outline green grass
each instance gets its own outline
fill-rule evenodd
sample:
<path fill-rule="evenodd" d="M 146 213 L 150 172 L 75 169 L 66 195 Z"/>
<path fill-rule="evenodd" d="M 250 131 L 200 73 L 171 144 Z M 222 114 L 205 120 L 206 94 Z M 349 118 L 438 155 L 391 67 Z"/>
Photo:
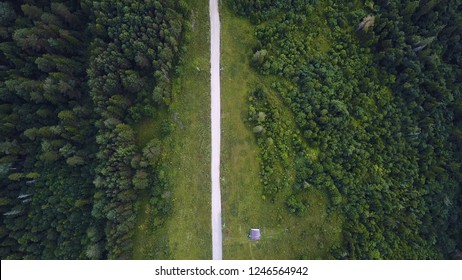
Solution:
<path fill-rule="evenodd" d="M 281 193 L 275 204 L 262 199 L 262 185 L 259 178 L 260 164 L 258 147 L 250 126 L 246 123 L 249 93 L 259 82 L 268 85 L 276 78 L 259 76 L 248 64 L 256 42 L 252 25 L 247 21 L 237 17 L 223 6 L 221 11 L 222 31 L 222 156 L 222 177 L 223 247 L 225 259 L 262 259 L 327 258 L 330 246 L 340 241 L 341 218 L 337 213 L 327 214 L 328 197 L 323 192 L 316 190 L 305 196 L 310 205 L 307 215 L 302 218 L 289 214 L 283 202 L 287 193 Z M 174 98 L 169 110 L 160 112 L 158 116 L 145 120 L 136 126 L 138 141 L 141 147 L 159 134 L 161 121 L 169 117 L 175 124 L 175 129 L 171 135 L 164 139 L 164 155 L 157 172 L 162 173 L 168 185 L 166 196 L 172 204 L 172 212 L 163 225 L 156 226 L 155 214 L 149 202 L 149 194 L 140 199 L 135 238 L 134 259 L 211 259 L 210 186 L 210 136 L 209 37 L 208 0 L 190 0 L 189 4 L 193 12 L 190 39 L 180 67 L 180 75 L 174 82 Z M 292 129 L 296 128 L 291 114 L 273 91 L 271 101 L 283 112 L 282 116 L 291 123 Z M 247 236 L 250 227 L 261 227 L 263 236 L 259 242 L 249 242 Z"/>
<path fill-rule="evenodd" d="M 222 208 L 224 227 L 223 231 L 224 241 L 223 254 L 225 259 L 294 259 L 298 258 L 321 259 L 328 257 L 331 246 L 339 243 L 341 236 L 341 216 L 337 213 L 327 214 L 328 199 L 325 193 L 316 189 L 305 196 L 310 206 L 305 216 L 299 217 L 289 214 L 284 203 L 284 199 L 278 199 L 273 203 L 262 199 L 262 185 L 259 178 L 260 164 L 258 147 L 251 128 L 245 123 L 247 117 L 249 92 L 259 83 L 270 85 L 274 77 L 263 77 L 250 68 L 249 61 L 252 55 L 252 49 L 256 44 L 253 27 L 247 20 L 238 18 L 228 10 L 227 6 L 222 6 L 221 12 L 222 30 L 222 129 Z M 260 227 L 262 231 L 262 239 L 257 242 L 250 242 L 247 237 L 249 229 L 253 227 Z M 288 111 L 279 100 L 271 102 L 283 112 L 283 117 L 291 122 L 292 129 L 296 129 L 293 119 Z M 282 198 L 288 194 L 282 193 L 278 196 Z"/>
<path fill-rule="evenodd" d="M 209 33 L 208 0 L 189 0 L 188 4 L 192 10 L 191 27 L 187 49 L 182 58 L 179 77 L 174 80 L 173 92 L 174 96 L 170 109 L 160 114 L 158 119 L 146 120 L 137 126 L 138 140 L 141 145 L 148 142 L 159 133 L 160 118 L 169 118 L 176 125 L 174 130 L 164 141 L 163 159 L 157 171 L 162 173 L 168 185 L 166 194 L 172 205 L 172 213 L 167 219 L 166 223 L 159 227 L 154 227 L 155 220 L 148 199 L 141 199 L 135 238 L 134 258 L 139 259 L 211 259 L 210 185 L 210 132 Z"/>

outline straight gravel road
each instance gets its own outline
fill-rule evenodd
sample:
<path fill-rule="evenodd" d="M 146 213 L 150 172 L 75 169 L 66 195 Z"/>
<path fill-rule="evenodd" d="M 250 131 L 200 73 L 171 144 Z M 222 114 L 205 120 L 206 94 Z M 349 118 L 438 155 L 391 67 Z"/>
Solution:
<path fill-rule="evenodd" d="M 220 177 L 220 154 L 221 124 L 220 83 L 220 21 L 218 7 L 218 0 L 210 0 L 209 3 L 210 25 L 211 29 L 211 56 L 210 60 L 211 64 L 211 143 L 211 171 L 212 187 L 211 191 L 212 195 L 212 204 L 211 208 L 212 216 L 212 256 L 214 260 L 222 260 L 222 227 L 221 204 Z"/>

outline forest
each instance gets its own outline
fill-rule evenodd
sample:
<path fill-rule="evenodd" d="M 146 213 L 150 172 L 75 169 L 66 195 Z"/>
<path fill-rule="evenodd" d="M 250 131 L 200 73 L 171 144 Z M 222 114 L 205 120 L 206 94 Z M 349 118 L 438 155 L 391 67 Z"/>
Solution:
<path fill-rule="evenodd" d="M 0 228 L 0 258 L 6 259 L 131 259 L 138 196 L 142 193 L 154 197 L 159 186 L 155 171 L 158 143 L 152 142 L 143 147 L 138 145 L 133 127 L 139 121 L 154 115 L 155 111 L 168 107 L 171 97 L 171 81 L 181 52 L 186 20 L 189 12 L 187 6 L 181 1 L 153 0 L 136 2 L 127 0 L 107 1 L 62 1 L 27 0 L 23 1 L 1 1 L 0 6 L 0 119 L 0 206 L 2 214 Z"/>
<path fill-rule="evenodd" d="M 248 94 L 245 122 L 255 137 L 259 149 L 261 192 L 265 204 L 283 201 L 285 211 L 301 219 L 311 214 L 307 196 L 312 192 L 324 192 L 329 199 L 328 213 L 342 213 L 342 243 L 329 248 L 330 257 L 340 259 L 462 259 L 462 2 L 458 0 L 439 1 L 435 0 L 227 0 L 221 2 L 236 15 L 251 22 L 257 41 L 249 57 L 252 68 L 261 78 Z M 187 45 L 191 14 L 186 0 L 100 0 L 5 0 L 0 5 L 0 259 L 131 259 L 141 198 L 146 198 L 153 210 L 151 223 L 161 227 L 171 210 L 162 192 L 167 185 L 158 163 L 162 155 L 162 137 L 172 130 L 168 120 L 156 119 L 162 126 L 160 135 L 146 143 L 140 141 L 135 127 L 147 119 L 161 118 L 174 100 L 174 78 L 182 74 L 178 67 Z"/>
<path fill-rule="evenodd" d="M 331 248 L 332 256 L 339 259 L 422 259 L 459 258 L 462 247 L 461 147 L 462 65 L 460 34 L 462 34 L 462 5 L 460 1 L 447 1 L 443 4 L 433 0 L 411 1 L 336 1 L 296 0 L 290 1 L 268 0 L 237 0 L 227 2 L 237 14 L 251 20 L 258 42 L 253 48 L 252 67 L 268 79 L 256 86 L 249 96 L 248 124 L 256 136 L 261 156 L 261 173 L 264 199 L 274 202 L 279 199 L 278 193 L 291 193 L 284 199 L 288 210 L 298 216 L 310 215 L 310 206 L 306 199 L 307 194 L 316 189 L 324 190 L 330 198 L 330 209 L 340 209 L 344 216 L 342 245 Z M 293 130 L 290 125 L 291 120 L 281 118 L 287 107 L 290 111 L 297 127 Z"/>

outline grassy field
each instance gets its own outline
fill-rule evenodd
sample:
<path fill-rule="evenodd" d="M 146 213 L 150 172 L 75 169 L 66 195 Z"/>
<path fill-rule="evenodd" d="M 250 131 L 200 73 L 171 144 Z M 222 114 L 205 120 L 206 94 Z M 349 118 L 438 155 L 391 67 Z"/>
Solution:
<path fill-rule="evenodd" d="M 163 226 L 154 227 L 156 221 L 152 219 L 153 211 L 147 198 L 141 199 L 135 241 L 134 258 L 139 259 L 211 259 L 210 192 L 210 132 L 209 33 L 208 0 L 188 0 L 188 4 L 192 11 L 191 26 L 187 48 L 180 65 L 180 76 L 175 79 L 173 88 L 174 98 L 169 110 L 159 113 L 159 118 L 144 121 L 137 127 L 139 140 L 141 145 L 159 135 L 160 124 L 158 120 L 169 118 L 175 125 L 174 131 L 164 140 L 163 157 L 157 172 L 161 174 L 168 185 L 165 198 L 171 202 L 172 212 Z"/>
<path fill-rule="evenodd" d="M 226 6 L 221 6 L 222 32 L 222 130 L 222 198 L 224 231 L 223 229 L 224 243 L 223 254 L 225 259 L 295 259 L 300 258 L 323 259 L 328 257 L 331 246 L 339 243 L 341 236 L 341 217 L 336 213 L 327 214 L 328 199 L 324 192 L 315 190 L 307 196 L 310 207 L 306 216 L 299 217 L 289 214 L 282 198 L 273 203 L 262 200 L 262 185 L 259 178 L 260 163 L 258 146 L 250 126 L 246 124 L 249 92 L 259 83 L 269 85 L 274 78 L 261 76 L 250 68 L 249 61 L 252 55 L 252 49 L 256 43 L 253 27 L 247 20 L 236 17 Z M 251 242 L 246 238 L 251 227 L 259 227 L 262 231 L 262 239 L 258 242 Z M 279 102 L 274 102 L 284 113 L 285 118 L 293 121 L 289 111 Z M 291 124 L 295 130 L 295 124 Z M 281 193 L 281 197 L 287 194 Z"/>
<path fill-rule="evenodd" d="M 252 55 L 252 47 L 256 44 L 252 25 L 247 21 L 237 17 L 223 5 L 221 9 L 222 33 L 222 158 L 221 162 L 222 174 L 223 249 L 224 259 L 287 259 L 306 258 L 315 259 L 327 257 L 329 248 L 340 241 L 341 218 L 335 213 L 329 215 L 325 212 L 329 200 L 323 192 L 315 191 L 307 196 L 310 206 L 309 213 L 302 218 L 289 214 L 281 198 L 272 203 L 262 199 L 262 185 L 259 178 L 260 163 L 258 147 L 250 126 L 246 123 L 249 93 L 258 83 L 269 85 L 274 78 L 260 76 L 249 66 L 249 60 Z M 134 259 L 211 259 L 210 192 L 210 150 L 209 43 L 208 0 L 190 0 L 189 4 L 192 10 L 192 25 L 186 52 L 182 60 L 179 77 L 174 82 L 174 100 L 169 110 L 161 112 L 154 118 L 143 121 L 137 127 L 139 143 L 141 147 L 160 133 L 160 120 L 168 118 L 176 124 L 172 134 L 165 139 L 163 159 L 157 171 L 168 184 L 165 198 L 172 203 L 172 213 L 161 226 L 155 226 L 156 220 L 149 199 L 149 194 L 140 200 L 140 208 L 135 236 Z M 247 237 L 250 227 L 259 227 L 262 231 L 262 239 L 258 242 L 249 242 Z M 275 105 L 279 106 L 285 119 L 293 121 L 291 114 L 272 92 Z"/>

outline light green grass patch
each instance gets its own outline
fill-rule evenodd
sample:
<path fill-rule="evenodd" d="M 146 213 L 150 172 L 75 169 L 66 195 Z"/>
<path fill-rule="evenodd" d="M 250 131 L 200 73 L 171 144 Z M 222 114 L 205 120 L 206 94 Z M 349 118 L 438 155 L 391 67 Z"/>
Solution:
<path fill-rule="evenodd" d="M 210 131 L 209 38 L 208 0 L 192 0 L 187 2 L 192 11 L 191 20 L 191 29 L 188 35 L 189 40 L 179 68 L 179 77 L 173 81 L 173 99 L 168 111 L 163 112 L 162 118 L 169 118 L 174 124 L 174 130 L 168 137 L 163 140 L 163 158 L 156 172 L 161 174 L 168 185 L 166 192 L 171 203 L 171 213 L 166 222 L 160 227 L 153 229 L 155 221 L 148 216 L 153 214 L 147 199 L 140 199 L 140 211 L 137 221 L 137 232 L 135 236 L 134 257 L 142 259 L 211 259 L 210 185 Z M 146 120 L 138 126 L 138 137 L 140 145 L 158 136 L 160 124 L 155 120 Z"/>

